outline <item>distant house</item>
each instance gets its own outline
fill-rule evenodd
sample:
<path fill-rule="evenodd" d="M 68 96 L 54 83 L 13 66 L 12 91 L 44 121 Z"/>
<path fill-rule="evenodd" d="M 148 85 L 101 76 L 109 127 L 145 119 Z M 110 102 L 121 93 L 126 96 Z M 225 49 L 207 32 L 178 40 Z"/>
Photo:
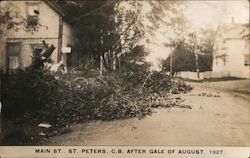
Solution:
<path fill-rule="evenodd" d="M 66 65 L 67 58 L 67 54 L 63 54 L 62 50 L 69 50 L 64 47 L 71 47 L 74 45 L 73 36 L 73 32 L 72 28 L 64 19 L 64 12 L 58 5 L 51 1 L 33 1 L 27 0 L 25 1 L 1 1 L 0 4 L 1 9 L 5 8 L 10 6 L 19 12 L 19 15 L 23 17 L 27 21 L 23 29 L 15 30 L 12 29 L 7 31 L 4 36 L 1 40 L 0 53 L 0 70 L 3 70 L 5 72 L 11 71 L 19 68 L 23 69 L 29 66 L 35 58 L 37 54 L 43 49 L 42 40 L 49 44 L 53 44 L 56 48 L 51 56 L 51 63 L 57 63 L 62 60 L 63 60 Z"/>
<path fill-rule="evenodd" d="M 223 73 L 222 77 L 230 77 L 249 78 L 250 74 L 249 75 L 250 63 L 250 58 L 249 54 L 250 49 L 249 44 L 249 24 L 242 24 L 230 23 L 232 24 L 223 25 L 219 28 L 219 32 L 218 32 L 214 47 L 214 53 L 213 68 L 213 72 L 218 73 Z"/>
<path fill-rule="evenodd" d="M 212 71 L 200 72 L 199 75 L 195 72 L 178 72 L 177 77 L 189 79 L 194 80 L 200 80 L 216 78 L 236 77 L 239 78 L 250 78 L 250 48 L 249 43 L 250 45 L 250 39 L 249 24 L 235 24 L 232 19 L 232 23 L 228 24 L 221 25 L 218 29 L 216 36 L 214 45 L 213 58 L 213 64 Z"/>

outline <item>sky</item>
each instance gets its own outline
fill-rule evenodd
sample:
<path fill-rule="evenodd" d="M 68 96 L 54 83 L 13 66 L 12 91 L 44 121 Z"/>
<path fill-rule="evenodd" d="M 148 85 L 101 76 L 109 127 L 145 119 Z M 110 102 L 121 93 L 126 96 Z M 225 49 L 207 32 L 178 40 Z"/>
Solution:
<path fill-rule="evenodd" d="M 219 0 L 217 1 L 213 0 L 208 1 L 187 1 L 187 5 L 183 12 L 185 16 L 189 22 L 190 31 L 196 31 L 202 28 L 211 28 L 211 27 L 215 29 L 218 25 L 222 24 L 231 23 L 232 21 L 232 17 L 234 17 L 234 23 L 249 23 L 249 4 L 248 0 Z M 165 35 L 161 34 L 161 33 L 156 31 L 155 34 L 157 35 L 158 43 L 151 44 L 148 48 L 150 51 L 149 55 L 145 59 L 152 64 L 151 70 L 159 70 L 160 61 L 167 58 L 171 51 L 170 49 L 163 46 L 161 42 Z"/>
<path fill-rule="evenodd" d="M 193 26 L 197 28 L 210 26 L 215 27 L 219 24 L 227 23 L 231 23 L 232 21 L 232 17 L 234 17 L 235 24 L 236 23 L 248 23 L 249 21 L 249 4 L 248 0 L 223 0 L 218 1 L 188 1 L 188 6 L 185 11 L 185 14 L 187 18 Z"/>

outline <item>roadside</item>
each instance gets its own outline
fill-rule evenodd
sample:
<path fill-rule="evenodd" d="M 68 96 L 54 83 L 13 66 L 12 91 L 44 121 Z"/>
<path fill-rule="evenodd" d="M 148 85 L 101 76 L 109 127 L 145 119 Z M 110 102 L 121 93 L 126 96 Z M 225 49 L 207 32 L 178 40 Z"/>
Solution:
<path fill-rule="evenodd" d="M 152 114 L 153 107 L 172 107 L 191 108 L 182 104 L 182 101 L 178 94 L 190 92 L 193 87 L 181 80 L 173 79 L 164 73 L 158 72 L 141 71 L 128 70 L 121 74 L 117 73 L 104 75 L 100 78 L 99 73 L 95 69 L 90 74 L 88 69 L 78 70 L 74 69 L 68 74 L 55 77 L 49 73 L 39 73 L 19 72 L 23 75 L 16 75 L 6 79 L 6 84 L 4 92 L 5 98 L 4 103 L 5 107 L 3 121 L 1 145 L 39 145 L 41 140 L 53 137 L 70 132 L 69 126 L 81 123 L 98 120 L 106 121 L 117 120 L 132 118 L 143 118 Z M 24 91 L 22 90 L 29 87 L 29 90 Z M 11 97 L 13 93 L 18 94 L 13 97 Z M 173 94 L 177 96 L 172 97 Z"/>
<path fill-rule="evenodd" d="M 42 145 L 168 145 L 211 146 L 250 146 L 249 141 L 250 137 L 249 128 L 250 123 L 249 116 L 249 109 L 250 111 L 249 101 L 240 97 L 235 96 L 234 90 L 240 90 L 244 89 L 248 90 L 248 86 L 249 80 L 242 80 L 240 81 L 216 82 L 196 83 L 192 83 L 195 88 L 191 93 L 180 95 L 185 99 L 184 103 L 192 106 L 192 109 L 170 108 L 158 108 L 152 115 L 142 119 L 133 118 L 129 119 L 103 122 L 105 121 L 94 121 L 84 124 L 79 124 L 71 127 L 72 132 L 59 136 L 47 139 L 42 142 Z"/>
<path fill-rule="evenodd" d="M 250 80 L 248 79 L 244 79 L 246 80 L 234 80 L 228 81 L 212 82 L 205 82 L 204 86 L 209 87 L 207 88 L 212 88 L 223 91 L 228 91 L 232 92 L 235 96 L 239 96 L 244 98 L 245 99 L 250 100 L 249 96 L 250 94 Z"/>

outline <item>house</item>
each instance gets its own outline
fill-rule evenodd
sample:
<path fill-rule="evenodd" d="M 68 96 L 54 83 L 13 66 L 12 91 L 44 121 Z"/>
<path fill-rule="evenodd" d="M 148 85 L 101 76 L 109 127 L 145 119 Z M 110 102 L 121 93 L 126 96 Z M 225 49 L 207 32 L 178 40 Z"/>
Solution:
<path fill-rule="evenodd" d="M 12 29 L 6 30 L 0 40 L 0 70 L 6 72 L 15 70 L 19 68 L 24 69 L 30 65 L 31 65 L 37 54 L 41 52 L 44 47 L 42 43 L 43 39 L 47 44 L 53 44 L 56 48 L 53 52 L 50 58 L 52 63 L 57 63 L 64 60 L 64 64 L 67 64 L 67 57 L 68 55 L 63 53 L 70 53 L 71 47 L 75 46 L 74 45 L 73 30 L 71 26 L 64 20 L 64 12 L 57 4 L 52 1 L 47 1 L 43 0 L 39 1 L 33 1 L 28 0 L 24 1 L 0 1 L 0 10 L 6 10 L 6 8 L 10 10 L 9 14 L 18 15 L 19 19 L 23 19 L 25 21 L 24 25 L 20 25 L 19 29 Z"/>
<path fill-rule="evenodd" d="M 250 41 L 249 34 L 250 36 L 249 28 L 249 24 L 243 24 L 235 23 L 232 17 L 232 23 L 224 24 L 218 27 L 217 34 L 214 42 L 213 61 L 212 71 L 200 72 L 199 74 L 196 72 L 191 72 L 183 71 L 177 73 L 177 77 L 194 80 L 200 80 L 216 78 L 225 78 L 229 77 L 244 78 L 250 78 L 250 48 L 249 43 L 250 45 Z"/>
<path fill-rule="evenodd" d="M 213 70 L 213 74 L 217 74 L 217 76 L 226 77 L 230 77 L 249 78 L 250 61 L 249 50 L 250 50 L 249 43 L 249 24 L 240 24 L 234 23 L 232 20 L 232 23 L 220 26 L 219 29 L 216 40 L 215 41 L 214 50 Z"/>

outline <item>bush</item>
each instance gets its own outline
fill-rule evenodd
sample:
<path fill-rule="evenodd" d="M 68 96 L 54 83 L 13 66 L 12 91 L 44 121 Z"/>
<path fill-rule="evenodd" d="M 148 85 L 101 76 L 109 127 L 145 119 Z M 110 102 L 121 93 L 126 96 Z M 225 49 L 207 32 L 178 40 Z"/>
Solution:
<path fill-rule="evenodd" d="M 11 118 L 15 118 L 19 116 L 22 116 L 24 112 L 37 110 L 50 100 L 48 99 L 56 93 L 57 84 L 53 76 L 48 73 L 45 73 L 41 71 L 34 71 L 30 72 L 19 70 L 16 74 L 10 75 L 8 74 L 2 75 L 2 87 L 1 94 L 2 98 L 3 108 L 4 117 Z"/>
<path fill-rule="evenodd" d="M 175 79 L 168 75 L 164 72 L 159 72 L 155 71 L 151 72 L 145 71 L 130 71 L 123 73 L 122 78 L 124 81 L 125 86 L 126 84 L 127 89 L 132 91 L 140 89 L 145 91 L 144 92 L 154 93 L 167 92 L 178 93 L 183 92 L 185 93 L 191 90 L 192 90 L 192 86 L 181 80 Z"/>
<path fill-rule="evenodd" d="M 130 117 L 136 117 L 140 118 L 152 113 L 149 101 L 145 98 L 157 92 L 160 96 L 161 92 L 167 93 L 168 92 L 175 93 L 186 92 L 192 89 L 192 87 L 184 82 L 179 80 L 174 80 L 165 74 L 160 72 L 144 73 L 140 71 L 135 72 L 131 71 L 121 75 L 117 74 L 112 74 L 104 75 L 101 79 L 98 75 L 85 77 L 84 73 L 73 70 L 68 74 L 59 76 L 56 81 L 55 77 L 47 72 L 38 71 L 32 72 L 25 72 L 21 71 L 14 75 L 4 77 L 4 85 L 3 98 L 4 112 L 8 118 L 25 122 L 33 123 L 48 122 L 52 124 L 57 124 L 64 125 L 74 123 L 84 122 L 90 120 L 103 120 L 122 119 Z M 140 93 L 142 89 L 144 93 Z"/>
<path fill-rule="evenodd" d="M 152 75 L 151 73 L 148 79 L 145 83 L 145 89 L 149 91 L 154 93 L 164 91 L 169 92 L 170 88 L 171 90 L 172 85 L 172 81 L 171 77 L 161 72 L 152 72 Z"/>

